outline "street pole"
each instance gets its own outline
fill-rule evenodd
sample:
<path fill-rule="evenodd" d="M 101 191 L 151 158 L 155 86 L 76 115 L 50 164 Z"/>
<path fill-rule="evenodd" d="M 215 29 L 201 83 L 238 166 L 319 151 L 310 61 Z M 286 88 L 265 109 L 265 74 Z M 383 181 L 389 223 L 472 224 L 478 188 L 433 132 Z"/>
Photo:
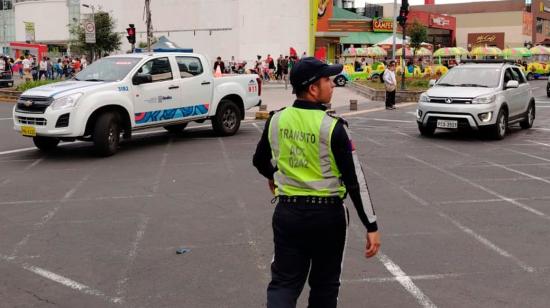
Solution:
<path fill-rule="evenodd" d="M 95 59 L 95 44 L 92 44 L 91 50 L 92 56 L 91 54 L 91 59 L 90 63 L 93 63 Z M 96 24 L 95 19 L 95 9 L 94 5 L 91 5 L 92 13 L 92 19 L 95 27 Z M 97 28 L 95 31 L 97 32 Z"/>
<path fill-rule="evenodd" d="M 402 72 L 401 86 L 401 90 L 405 90 L 405 73 L 406 65 L 405 67 L 406 47 L 405 41 L 406 37 L 406 22 L 404 22 L 402 26 L 402 36 L 403 34 L 402 41 L 402 56 L 401 60 Z"/>
<path fill-rule="evenodd" d="M 147 36 L 147 48 L 148 52 L 151 52 L 151 40 L 152 32 L 151 19 L 150 0 L 145 0 L 145 12 L 146 16 Z"/>
<path fill-rule="evenodd" d="M 397 19 L 397 0 L 394 0 L 393 13 L 393 34 L 392 53 L 392 60 L 395 61 L 396 59 L 395 55 L 396 51 L 396 37 Z"/>

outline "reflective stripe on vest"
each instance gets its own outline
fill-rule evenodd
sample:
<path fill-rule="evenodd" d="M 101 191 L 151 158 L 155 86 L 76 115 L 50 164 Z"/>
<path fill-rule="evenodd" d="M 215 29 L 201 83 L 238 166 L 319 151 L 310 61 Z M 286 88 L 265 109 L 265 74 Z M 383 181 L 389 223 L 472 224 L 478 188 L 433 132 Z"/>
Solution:
<path fill-rule="evenodd" d="M 345 194 L 345 188 L 342 184 L 330 147 L 330 139 L 336 120 L 320 110 L 306 110 L 290 107 L 273 115 L 270 123 L 269 138 L 273 156 L 272 162 L 278 169 L 274 176 L 277 187 L 277 195 L 341 196 L 342 198 Z M 309 157 L 300 163 L 309 165 L 293 168 L 291 163 L 281 161 L 281 147 L 290 152 L 298 143 L 304 147 L 299 149 L 306 155 L 314 151 L 318 151 L 318 158 Z M 287 123 L 283 129 L 280 124 L 283 114 L 299 118 L 304 123 L 301 127 L 309 126 L 315 129 L 314 133 L 307 131 L 299 131 L 300 125 L 293 126 Z M 292 153 L 284 153 L 284 158 L 293 159 Z M 318 148 L 314 150 L 310 141 L 318 144 Z M 302 115 L 307 112 L 307 116 Z M 295 140 L 300 138 L 305 140 Z"/>

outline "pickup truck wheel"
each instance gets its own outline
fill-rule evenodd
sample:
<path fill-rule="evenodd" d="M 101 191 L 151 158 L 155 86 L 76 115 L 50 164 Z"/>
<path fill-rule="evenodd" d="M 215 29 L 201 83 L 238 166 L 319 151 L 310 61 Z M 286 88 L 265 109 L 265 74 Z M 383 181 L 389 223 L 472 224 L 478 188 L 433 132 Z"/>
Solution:
<path fill-rule="evenodd" d="M 429 126 L 431 125 L 425 126 L 424 127 L 422 123 L 418 123 L 417 122 L 419 131 L 422 136 L 429 137 L 433 136 L 435 132 L 435 126 Z"/>
<path fill-rule="evenodd" d="M 93 133 L 93 140 L 95 148 L 97 154 L 101 156 L 111 156 L 117 152 L 120 139 L 120 135 L 121 131 L 120 122 L 119 118 L 117 114 L 111 112 L 107 112 L 100 115 L 96 121 Z"/>
<path fill-rule="evenodd" d="M 58 138 L 49 137 L 37 136 L 33 138 L 33 142 L 37 148 L 41 150 L 41 151 L 48 152 L 52 151 L 56 148 L 60 141 Z"/>
<path fill-rule="evenodd" d="M 505 110 L 501 109 L 498 114 L 496 122 L 496 124 L 491 126 L 488 131 L 489 136 L 493 139 L 497 140 L 501 140 L 505 137 L 507 130 L 507 124 L 508 120 L 507 113 Z"/>
<path fill-rule="evenodd" d="M 334 82 L 337 86 L 342 87 L 346 85 L 346 79 L 345 77 L 340 75 L 341 76 L 337 76 L 334 80 Z"/>
<path fill-rule="evenodd" d="M 520 122 L 520 124 L 521 128 L 526 129 L 528 129 L 532 127 L 535 117 L 536 113 L 534 104 L 532 103 L 530 103 L 524 120 Z"/>
<path fill-rule="evenodd" d="M 212 119 L 212 123 L 214 131 L 218 134 L 223 136 L 227 136 L 234 135 L 238 130 L 240 126 L 241 118 L 241 114 L 240 110 L 237 105 L 233 102 L 229 100 L 222 100 L 216 114 Z"/>
<path fill-rule="evenodd" d="M 182 123 L 184 124 L 180 124 L 174 125 L 164 126 L 164 130 L 165 128 L 168 132 L 173 133 L 175 134 L 180 133 L 185 129 L 188 124 L 189 123 Z"/>

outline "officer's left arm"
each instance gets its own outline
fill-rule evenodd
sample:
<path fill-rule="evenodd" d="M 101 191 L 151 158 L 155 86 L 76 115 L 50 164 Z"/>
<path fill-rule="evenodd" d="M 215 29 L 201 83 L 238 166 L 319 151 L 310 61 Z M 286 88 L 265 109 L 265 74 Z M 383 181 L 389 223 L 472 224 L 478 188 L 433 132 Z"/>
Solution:
<path fill-rule="evenodd" d="M 342 179 L 346 187 L 346 189 L 356 209 L 359 217 L 369 233 L 378 231 L 375 212 L 372 203 L 364 174 L 360 163 L 355 152 L 354 146 L 348 135 L 346 128 L 346 122 L 340 118 L 333 132 L 331 139 L 331 148 L 334 155 L 335 161 L 338 168 L 342 174 Z"/>
<path fill-rule="evenodd" d="M 253 165 L 257 168 L 258 172 L 268 179 L 273 181 L 273 176 L 276 170 L 271 162 L 272 156 L 272 152 L 268 137 L 270 118 L 266 122 L 261 138 L 258 144 L 255 152 L 253 158 Z"/>

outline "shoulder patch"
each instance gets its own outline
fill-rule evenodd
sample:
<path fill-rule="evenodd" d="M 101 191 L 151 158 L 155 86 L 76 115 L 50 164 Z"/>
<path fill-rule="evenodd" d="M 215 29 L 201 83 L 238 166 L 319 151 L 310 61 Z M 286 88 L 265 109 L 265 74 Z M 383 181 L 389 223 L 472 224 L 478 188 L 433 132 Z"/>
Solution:
<path fill-rule="evenodd" d="M 343 124 L 347 127 L 349 126 L 347 121 L 342 117 L 334 114 L 327 113 L 327 115 L 335 119 L 339 122 Z"/>

